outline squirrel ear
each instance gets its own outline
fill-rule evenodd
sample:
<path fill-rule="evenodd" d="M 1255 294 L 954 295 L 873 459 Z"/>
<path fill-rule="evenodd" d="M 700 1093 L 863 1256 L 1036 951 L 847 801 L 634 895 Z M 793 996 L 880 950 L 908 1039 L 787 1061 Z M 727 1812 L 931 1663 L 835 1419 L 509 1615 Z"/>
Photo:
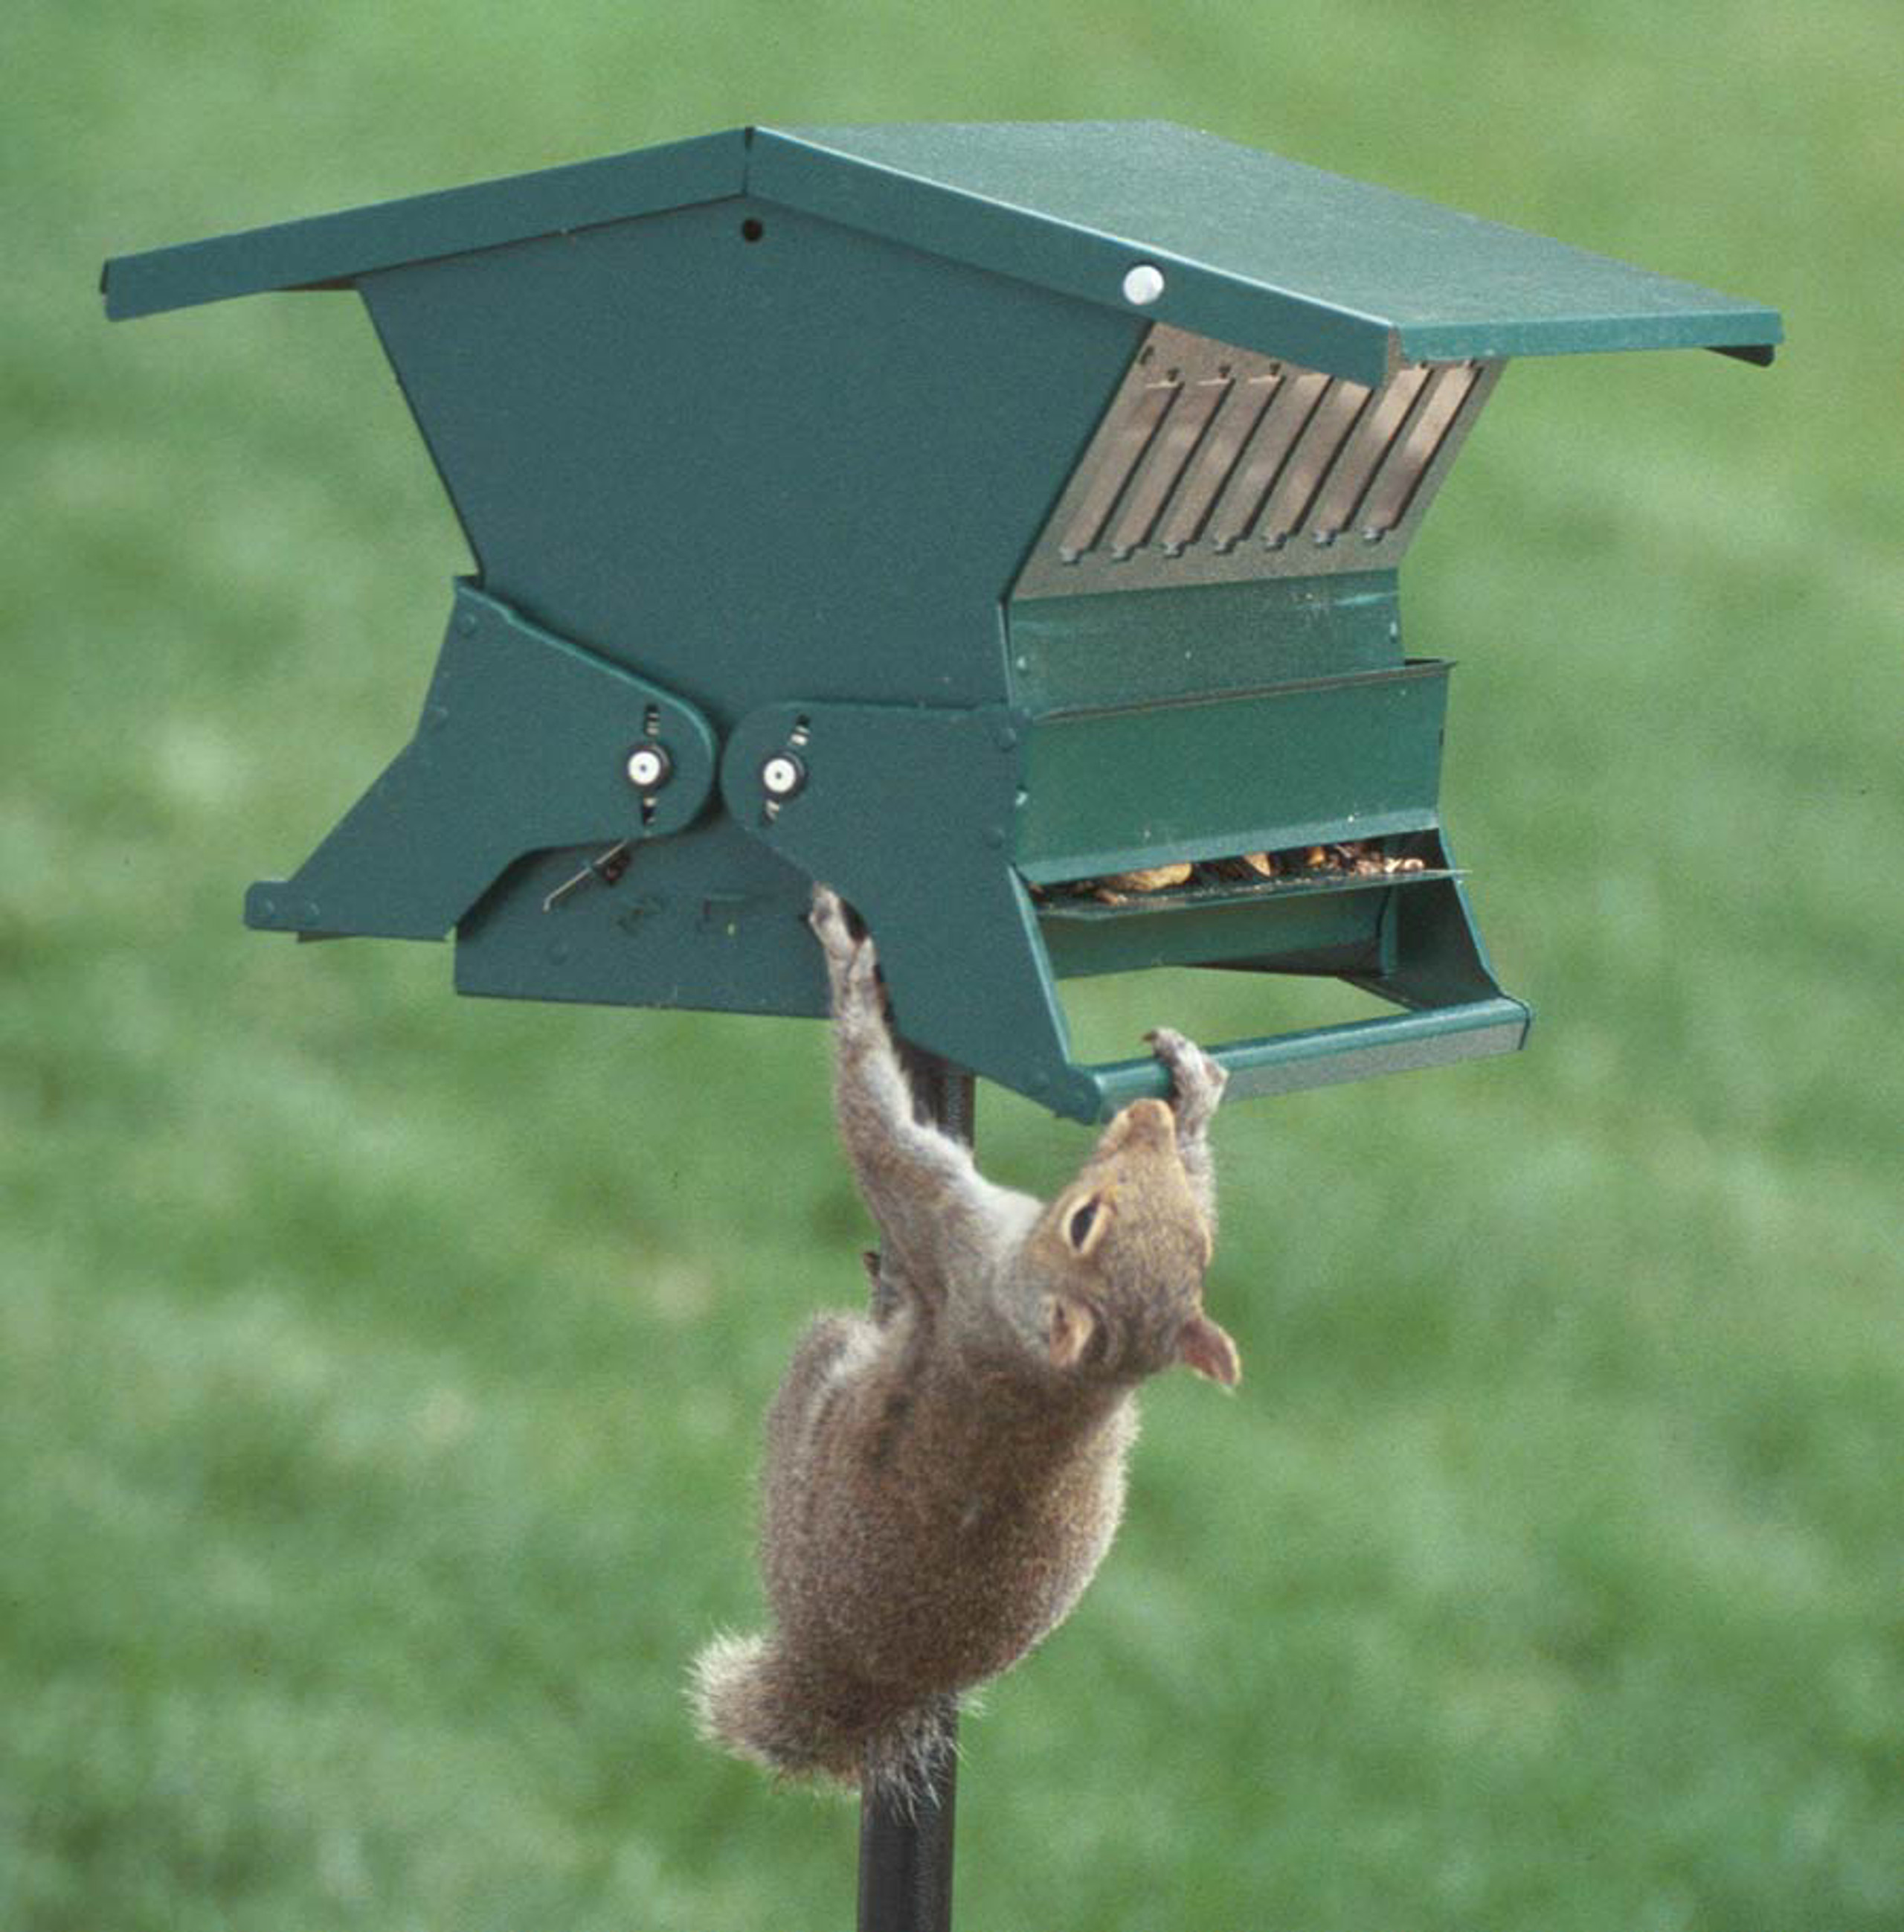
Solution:
<path fill-rule="evenodd" d="M 1063 1370 L 1075 1366 L 1083 1357 L 1097 1328 L 1096 1316 L 1081 1300 L 1066 1295 L 1053 1295 L 1047 1298 L 1047 1334 L 1050 1360 L 1053 1366 Z"/>
<path fill-rule="evenodd" d="M 1234 1388 L 1240 1382 L 1242 1372 L 1239 1353 L 1232 1339 L 1222 1328 L 1199 1312 L 1186 1322 L 1179 1336 L 1178 1358 L 1195 1372 L 1225 1388 Z"/>

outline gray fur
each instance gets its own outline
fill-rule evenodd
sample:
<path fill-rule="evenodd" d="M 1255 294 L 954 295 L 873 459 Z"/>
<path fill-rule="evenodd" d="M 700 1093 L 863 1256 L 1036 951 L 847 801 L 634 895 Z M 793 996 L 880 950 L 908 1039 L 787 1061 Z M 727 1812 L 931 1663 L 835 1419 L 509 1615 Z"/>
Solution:
<path fill-rule="evenodd" d="M 874 1784 L 904 1799 L 947 1740 L 960 1694 L 1010 1667 L 1066 1616 L 1100 1563 L 1120 1520 L 1138 1384 L 1178 1360 L 1225 1383 L 1238 1375 L 1234 1345 L 1201 1310 L 1216 1210 L 1207 1132 L 1226 1076 L 1183 1036 L 1160 1030 L 1150 1040 L 1173 1075 L 1174 1102 L 1138 1102 L 1110 1124 L 1075 1180 L 1048 1205 L 985 1180 L 962 1143 L 914 1117 L 911 1093 L 888 1027 L 871 940 L 854 932 L 838 898 L 817 889 L 812 923 L 826 956 L 835 1020 L 837 1109 L 842 1139 L 883 1242 L 874 1316 L 821 1316 L 803 1336 L 768 1416 L 760 1558 L 775 1627 L 764 1636 L 717 1639 L 695 1661 L 692 1694 L 704 1736 L 787 1777 Z"/>

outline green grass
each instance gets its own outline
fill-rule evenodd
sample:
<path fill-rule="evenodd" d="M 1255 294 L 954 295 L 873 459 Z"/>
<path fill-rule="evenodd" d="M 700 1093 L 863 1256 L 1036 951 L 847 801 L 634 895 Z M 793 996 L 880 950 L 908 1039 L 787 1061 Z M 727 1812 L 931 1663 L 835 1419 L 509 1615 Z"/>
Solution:
<path fill-rule="evenodd" d="M 1904 1316 L 1897 1258 L 1898 645 L 1904 597 L 1894 366 L 1897 26 L 1879 0 L 1682 8 L 1154 5 L 499 9 L 356 1 L 304 12 L 171 0 L 133 10 L 25 0 L 8 16 L 0 174 L 12 285 L 0 391 L 7 694 L 0 739 L 0 1928 L 29 1932 L 325 1932 L 329 1927 L 694 1931 L 850 1922 L 852 1810 L 781 1795 L 691 1741 L 678 1684 L 706 1634 L 754 1616 L 748 1485 L 760 1412 L 805 1313 L 856 1296 L 864 1221 L 831 1142 L 817 1027 L 455 1001 L 431 948 L 295 946 L 240 929 L 243 885 L 298 859 L 409 729 L 460 545 L 361 315 L 344 298 L 274 298 L 105 329 L 91 290 L 106 254 L 756 120 L 1168 116 L 1782 305 L 1792 344 L 1769 374 L 1700 356 L 1567 360 L 1513 370 L 1409 563 L 1411 641 L 1459 658 L 1444 802 L 1504 979 L 1543 1015 L 1526 1057 L 1235 1109 L 1221 1125 L 1227 1227 L 1210 1294 L 1249 1370 L 1237 1401 L 1177 1378 L 1151 1396 L 1124 1538 L 1075 1621 L 967 1726 L 958 1916 L 971 1927 L 1300 1928 L 1300 1932 L 1893 1932 L 1904 1922 Z M 1159 1018 L 1213 1034 L 1261 1030 L 1262 987 L 1185 976 L 1085 988 L 1088 1032 L 1111 1052 Z M 1081 1137 L 988 1092 L 987 1164 L 1023 1185 L 1054 1184 Z"/>

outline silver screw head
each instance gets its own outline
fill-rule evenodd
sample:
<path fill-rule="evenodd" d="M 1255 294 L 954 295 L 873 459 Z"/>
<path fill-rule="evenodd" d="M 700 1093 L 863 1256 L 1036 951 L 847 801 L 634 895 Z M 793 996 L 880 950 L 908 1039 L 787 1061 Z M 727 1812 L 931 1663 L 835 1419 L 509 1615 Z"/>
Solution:
<path fill-rule="evenodd" d="M 788 752 L 768 756 L 760 767 L 760 777 L 763 788 L 769 797 L 780 800 L 790 798 L 802 789 L 806 780 L 806 770 L 801 760 Z"/>
<path fill-rule="evenodd" d="M 664 746 L 650 741 L 637 746 L 628 753 L 625 767 L 628 782 L 638 790 L 652 791 L 664 785 L 672 775 L 671 760 Z"/>

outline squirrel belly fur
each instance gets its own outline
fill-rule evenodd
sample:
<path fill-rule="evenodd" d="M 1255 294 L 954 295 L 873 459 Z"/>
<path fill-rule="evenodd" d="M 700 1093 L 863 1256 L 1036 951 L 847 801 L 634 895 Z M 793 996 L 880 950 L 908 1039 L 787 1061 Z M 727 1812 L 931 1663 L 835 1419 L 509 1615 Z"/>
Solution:
<path fill-rule="evenodd" d="M 1066 1616 L 1096 1570 L 1119 1523 L 1141 1382 L 1177 1362 L 1228 1387 L 1241 1373 L 1235 1346 L 1201 1306 L 1216 1217 L 1207 1130 L 1227 1076 L 1182 1035 L 1159 1029 L 1150 1042 L 1171 1075 L 1172 1101 L 1138 1100 L 1112 1119 L 1074 1180 L 1047 1204 L 985 1180 L 963 1142 L 915 1116 L 912 1091 L 889 1027 L 874 946 L 832 892 L 817 888 L 811 922 L 826 955 L 834 1015 L 837 1109 L 842 1141 L 882 1239 L 871 1315 L 823 1315 L 803 1336 L 767 1417 L 760 1556 L 774 1627 L 763 1636 L 718 1638 L 694 1661 L 691 1691 L 702 1732 L 712 1742 L 788 1778 L 871 1784 L 904 1799 L 949 1740 L 961 1694 L 1008 1670 Z"/>

